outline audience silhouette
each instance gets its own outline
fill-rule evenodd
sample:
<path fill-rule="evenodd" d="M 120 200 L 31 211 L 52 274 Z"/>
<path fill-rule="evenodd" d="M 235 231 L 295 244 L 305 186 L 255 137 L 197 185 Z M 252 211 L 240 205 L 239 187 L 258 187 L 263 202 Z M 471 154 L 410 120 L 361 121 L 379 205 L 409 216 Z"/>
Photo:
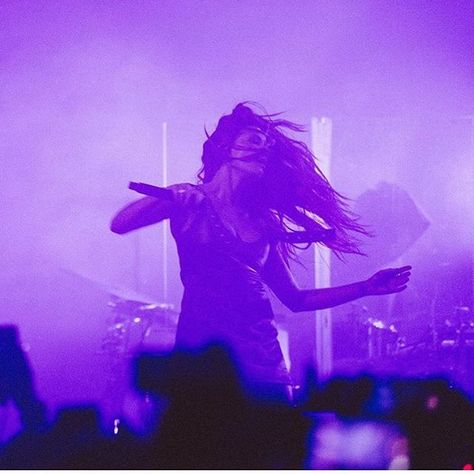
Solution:
<path fill-rule="evenodd" d="M 293 404 L 276 399 L 265 398 L 241 381 L 231 353 L 224 347 L 214 344 L 192 353 L 174 352 L 167 354 L 139 353 L 133 362 L 135 388 L 160 402 L 161 412 L 155 414 L 153 431 L 144 437 L 136 433 L 122 419 L 118 433 L 103 431 L 99 410 L 93 406 L 63 407 L 52 422 L 47 421 L 45 405 L 37 396 L 29 363 L 19 343 L 18 330 L 13 326 L 0 326 L 0 405 L 12 400 L 20 415 L 23 430 L 0 449 L 0 469 L 228 469 L 381 468 L 396 467 L 401 452 L 406 467 L 414 469 L 459 469 L 472 463 L 474 458 L 474 414 L 471 399 L 442 379 L 378 379 L 365 375 L 355 378 L 334 378 L 324 384 L 318 384 L 313 372 L 309 369 L 304 391 Z M 333 415 L 329 423 L 327 414 Z M 371 443 L 372 438 L 380 441 Z"/>

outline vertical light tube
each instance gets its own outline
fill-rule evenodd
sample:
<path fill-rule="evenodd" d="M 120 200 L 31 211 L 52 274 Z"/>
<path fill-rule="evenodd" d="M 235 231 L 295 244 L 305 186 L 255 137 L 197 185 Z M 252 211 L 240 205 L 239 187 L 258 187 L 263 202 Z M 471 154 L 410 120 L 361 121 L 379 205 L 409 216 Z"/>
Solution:
<path fill-rule="evenodd" d="M 164 220 L 162 228 L 163 247 L 162 262 L 162 282 L 163 302 L 168 303 L 168 238 L 169 220 Z M 168 187 L 168 131 L 167 122 L 163 122 L 162 125 L 162 187 Z"/>
<path fill-rule="evenodd" d="M 139 233 L 135 233 L 133 240 L 133 248 L 134 252 L 133 265 L 133 275 L 134 287 L 135 291 L 140 292 L 142 288 L 141 287 L 141 252 L 140 237 Z"/>
<path fill-rule="evenodd" d="M 323 380 L 329 377 L 332 371 L 333 362 L 331 309 L 318 310 L 315 315 L 316 333 L 316 368 L 319 380 Z M 318 159 L 318 165 L 328 179 L 330 179 L 330 165 L 332 133 L 332 120 L 324 117 L 320 118 L 311 118 L 311 145 L 312 151 Z M 314 248 L 314 285 L 321 288 L 330 286 L 330 251 L 326 247 L 318 246 Z"/>

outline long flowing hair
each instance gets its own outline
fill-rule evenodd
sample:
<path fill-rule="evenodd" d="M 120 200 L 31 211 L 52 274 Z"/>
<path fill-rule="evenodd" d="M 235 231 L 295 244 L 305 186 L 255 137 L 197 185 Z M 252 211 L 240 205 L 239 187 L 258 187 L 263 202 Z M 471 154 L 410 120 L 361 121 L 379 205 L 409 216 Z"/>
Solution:
<path fill-rule="evenodd" d="M 305 127 L 290 121 L 277 118 L 278 114 L 258 114 L 250 107 L 248 101 L 237 105 L 230 115 L 221 117 L 215 130 L 203 145 L 202 164 L 198 177 L 202 183 L 210 182 L 223 163 L 229 160 L 230 148 L 241 130 L 248 127 L 256 127 L 266 135 L 272 144 L 268 152 L 269 156 L 264 176 L 250 189 L 244 195 L 244 204 L 249 210 L 264 218 L 269 227 L 279 233 L 288 236 L 302 228 L 309 233 L 322 223 L 334 231 L 332 238 L 322 243 L 341 258 L 344 253 L 363 254 L 359 247 L 361 241 L 356 235 L 370 235 L 358 221 L 357 216 L 351 211 L 348 199 L 333 188 L 317 164 L 317 159 L 305 143 L 290 137 L 283 132 L 306 132 Z M 285 256 L 295 256 L 295 251 L 298 246 L 289 239 L 281 239 L 280 245 Z"/>

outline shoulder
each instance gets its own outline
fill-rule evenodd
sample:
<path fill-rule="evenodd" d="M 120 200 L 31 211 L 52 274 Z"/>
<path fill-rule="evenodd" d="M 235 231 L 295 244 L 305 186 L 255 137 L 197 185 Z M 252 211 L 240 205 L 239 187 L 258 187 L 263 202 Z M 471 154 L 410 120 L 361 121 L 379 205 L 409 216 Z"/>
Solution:
<path fill-rule="evenodd" d="M 206 196 L 202 190 L 200 185 L 196 185 L 189 183 L 180 183 L 169 186 L 168 189 L 172 191 L 174 196 L 174 211 L 171 217 L 171 230 L 174 237 L 178 241 L 193 227 L 195 223 L 201 219 L 202 215 L 202 211 Z"/>

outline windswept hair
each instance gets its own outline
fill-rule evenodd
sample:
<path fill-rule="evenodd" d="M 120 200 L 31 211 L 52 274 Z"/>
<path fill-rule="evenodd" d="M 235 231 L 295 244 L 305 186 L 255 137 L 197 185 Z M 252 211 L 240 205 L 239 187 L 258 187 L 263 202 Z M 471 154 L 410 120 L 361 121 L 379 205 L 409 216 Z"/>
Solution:
<path fill-rule="evenodd" d="M 248 127 L 256 127 L 268 136 L 271 142 L 266 170 L 263 177 L 247 196 L 247 207 L 265 219 L 270 228 L 287 236 L 296 231 L 295 226 L 310 232 L 322 223 L 335 231 L 332 239 L 323 243 L 340 257 L 345 253 L 363 254 L 359 247 L 359 240 L 354 234 L 369 235 L 362 225 L 358 223 L 358 218 L 350 209 L 347 198 L 334 189 L 317 164 L 317 159 L 305 143 L 290 137 L 283 132 L 305 132 L 305 127 L 290 121 L 276 118 L 279 114 L 256 114 L 246 101 L 237 105 L 230 115 L 222 116 L 216 129 L 203 145 L 202 166 L 198 176 L 203 183 L 209 182 L 223 163 L 229 160 L 230 148 L 241 130 Z M 281 239 L 281 247 L 285 256 L 294 255 L 297 244 L 288 242 L 289 239 Z"/>

